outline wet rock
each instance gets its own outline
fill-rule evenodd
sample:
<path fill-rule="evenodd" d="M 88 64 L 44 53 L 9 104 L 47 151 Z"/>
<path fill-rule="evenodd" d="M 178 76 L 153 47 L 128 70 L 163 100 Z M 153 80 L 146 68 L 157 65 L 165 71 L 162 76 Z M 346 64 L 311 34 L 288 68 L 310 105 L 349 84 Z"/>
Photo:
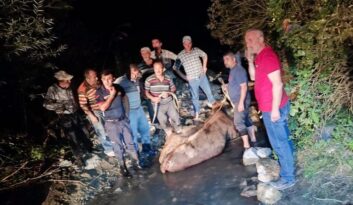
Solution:
<path fill-rule="evenodd" d="M 255 176 L 253 177 L 251 177 L 251 181 L 255 183 L 256 183 L 260 180 L 257 179 L 259 178 Z"/>
<path fill-rule="evenodd" d="M 193 120 L 192 119 L 188 119 L 185 121 L 185 125 L 188 126 L 193 124 Z"/>
<path fill-rule="evenodd" d="M 257 196 L 257 192 L 256 187 L 255 185 L 250 185 L 252 186 L 248 186 L 244 188 L 240 195 L 246 197 L 250 197 Z"/>
<path fill-rule="evenodd" d="M 271 155 L 272 151 L 270 148 L 257 148 L 256 154 L 261 158 L 267 158 Z"/>
<path fill-rule="evenodd" d="M 105 160 L 101 160 L 99 166 L 102 170 L 113 170 L 114 169 L 114 165 L 110 163 Z"/>
<path fill-rule="evenodd" d="M 86 160 L 85 165 L 86 163 L 86 165 L 84 169 L 87 170 L 93 169 L 97 167 L 98 166 L 100 162 L 100 158 L 96 155 L 93 155 L 90 159 Z"/>
<path fill-rule="evenodd" d="M 269 182 L 275 180 L 279 178 L 280 167 L 277 161 L 267 158 L 265 159 L 261 159 L 256 163 L 256 167 L 258 175 L 258 180 L 262 182 Z"/>
<path fill-rule="evenodd" d="M 60 160 L 59 167 L 71 167 L 73 165 L 71 161 L 66 160 L 62 160 L 61 162 Z"/>
<path fill-rule="evenodd" d="M 242 179 L 239 185 L 240 188 L 243 189 L 246 187 L 247 187 L 248 184 L 246 179 Z"/>
<path fill-rule="evenodd" d="M 256 153 L 256 149 L 254 148 L 250 148 L 246 150 L 245 151 L 243 155 L 243 164 L 246 166 L 256 164 L 256 163 L 259 159 L 258 155 Z"/>
<path fill-rule="evenodd" d="M 282 196 L 281 192 L 271 186 L 264 183 L 259 183 L 257 187 L 257 199 L 261 202 L 265 204 L 274 204 L 278 202 L 281 198 Z"/>
<path fill-rule="evenodd" d="M 92 178 L 90 177 L 92 176 L 87 173 L 82 173 L 80 176 L 83 178 Z"/>

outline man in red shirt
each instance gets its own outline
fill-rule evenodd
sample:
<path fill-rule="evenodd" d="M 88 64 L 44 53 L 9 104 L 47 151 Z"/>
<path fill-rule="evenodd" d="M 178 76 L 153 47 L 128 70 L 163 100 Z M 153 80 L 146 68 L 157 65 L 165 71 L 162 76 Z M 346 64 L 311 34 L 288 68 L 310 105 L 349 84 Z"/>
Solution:
<path fill-rule="evenodd" d="M 293 153 L 294 149 L 291 139 L 289 138 L 290 134 L 288 126 L 288 117 L 290 106 L 289 99 L 285 91 L 281 76 L 282 72 L 281 64 L 279 58 L 270 46 L 266 45 L 263 33 L 261 30 L 251 29 L 245 33 L 245 39 L 247 50 L 247 56 L 249 64 L 249 72 L 251 80 L 255 80 L 255 96 L 258 102 L 259 108 L 263 115 L 263 119 L 270 142 L 274 150 L 278 156 L 281 168 L 279 181 L 269 183 L 276 189 L 281 190 L 294 186 L 296 182 L 295 177 L 295 169 Z M 254 59 L 254 55 L 256 55 L 255 62 Z"/>

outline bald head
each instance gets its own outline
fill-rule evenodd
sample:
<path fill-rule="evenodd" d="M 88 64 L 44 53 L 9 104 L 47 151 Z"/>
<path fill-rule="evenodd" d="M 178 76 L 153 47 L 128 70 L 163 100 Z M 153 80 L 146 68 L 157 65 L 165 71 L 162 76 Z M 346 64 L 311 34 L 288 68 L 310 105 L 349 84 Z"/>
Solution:
<path fill-rule="evenodd" d="M 250 53 L 257 54 L 266 46 L 264 38 L 264 35 L 262 31 L 258 29 L 249 29 L 245 34 L 245 40 L 246 46 Z"/>

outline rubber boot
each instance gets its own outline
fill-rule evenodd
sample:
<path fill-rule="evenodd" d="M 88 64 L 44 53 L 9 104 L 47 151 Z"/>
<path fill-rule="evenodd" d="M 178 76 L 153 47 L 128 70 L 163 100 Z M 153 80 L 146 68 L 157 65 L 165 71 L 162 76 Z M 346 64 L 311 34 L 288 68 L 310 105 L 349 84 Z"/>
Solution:
<path fill-rule="evenodd" d="M 142 153 L 143 153 L 151 157 L 153 157 L 157 154 L 156 153 L 152 148 L 150 144 L 142 144 Z"/>

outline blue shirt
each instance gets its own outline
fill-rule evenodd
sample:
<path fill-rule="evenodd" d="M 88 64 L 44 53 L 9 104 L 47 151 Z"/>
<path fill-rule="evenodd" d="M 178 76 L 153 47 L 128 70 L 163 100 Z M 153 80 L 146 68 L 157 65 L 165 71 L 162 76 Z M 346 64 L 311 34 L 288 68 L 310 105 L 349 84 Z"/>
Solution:
<path fill-rule="evenodd" d="M 140 92 L 135 83 L 129 80 L 126 75 L 120 77 L 113 83 L 115 84 L 119 84 L 124 90 L 127 96 L 128 96 L 130 109 L 136 109 L 140 107 L 141 105 L 141 103 Z"/>
<path fill-rule="evenodd" d="M 241 64 L 241 60 L 239 55 L 236 55 L 237 63 L 235 67 L 231 69 L 230 70 L 228 81 L 228 89 L 229 95 L 233 103 L 238 103 L 240 99 L 241 91 L 240 83 L 241 84 L 246 83 L 246 87 L 247 86 L 248 80 L 247 73 Z M 249 98 L 250 97 L 249 92 L 250 91 L 247 91 L 247 95 L 245 99 Z"/>
<path fill-rule="evenodd" d="M 123 118 L 125 115 L 125 111 L 122 103 L 122 99 L 120 95 L 116 95 L 116 96 L 113 101 L 109 108 L 103 112 L 103 116 L 105 120 L 117 120 Z M 96 94 L 98 95 L 97 102 L 100 103 L 104 102 L 109 96 L 110 95 L 109 90 L 105 89 L 104 86 L 100 86 L 102 87 L 98 88 Z"/>

